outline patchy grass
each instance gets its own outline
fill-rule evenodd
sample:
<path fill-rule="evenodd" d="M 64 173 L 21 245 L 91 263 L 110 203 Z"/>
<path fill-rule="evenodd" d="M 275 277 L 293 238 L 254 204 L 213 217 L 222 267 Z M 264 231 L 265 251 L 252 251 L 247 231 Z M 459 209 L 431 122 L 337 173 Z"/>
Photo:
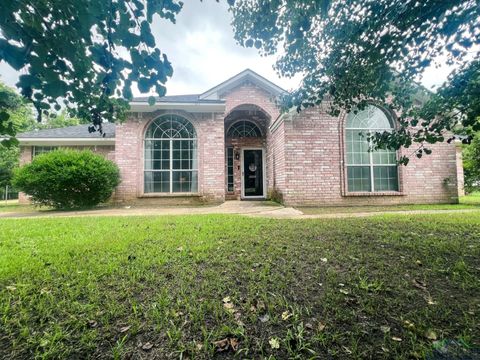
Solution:
<path fill-rule="evenodd" d="M 8 200 L 7 202 L 3 201 L 0 201 L 0 213 L 3 212 L 33 212 L 37 209 L 34 206 L 30 205 L 19 204 L 18 200 Z"/>
<path fill-rule="evenodd" d="M 216 215 L 175 217 L 2 219 L 0 228 L 0 358 L 190 358 L 201 359 L 238 357 L 243 358 L 297 359 L 304 358 L 407 358 L 427 356 L 433 348 L 454 339 L 466 348 L 480 346 L 480 297 L 480 213 L 416 216 L 387 215 L 365 219 L 305 220 L 278 220 Z"/>
<path fill-rule="evenodd" d="M 369 206 L 331 207 L 300 207 L 299 210 L 308 215 L 339 213 L 356 213 L 379 212 L 409 211 L 422 210 L 432 211 L 439 210 L 463 210 L 468 209 L 473 210 L 480 209 L 480 192 L 467 195 L 460 198 L 459 204 L 422 204 L 400 205 L 391 205 L 383 206 L 373 205 Z"/>

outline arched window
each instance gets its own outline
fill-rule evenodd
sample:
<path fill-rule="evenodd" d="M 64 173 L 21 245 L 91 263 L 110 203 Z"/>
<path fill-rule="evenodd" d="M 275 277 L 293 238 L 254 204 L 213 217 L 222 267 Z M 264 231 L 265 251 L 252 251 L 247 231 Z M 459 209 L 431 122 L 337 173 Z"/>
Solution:
<path fill-rule="evenodd" d="M 393 126 L 392 122 L 384 111 L 377 107 L 370 105 L 363 110 L 356 113 L 352 112 L 348 114 L 346 124 L 346 153 L 348 192 L 369 192 L 398 191 L 398 175 L 396 151 L 392 150 L 384 150 L 368 151 L 371 145 L 367 138 L 369 134 L 393 130 Z"/>
<path fill-rule="evenodd" d="M 240 120 L 231 125 L 227 132 L 227 137 L 235 138 L 236 137 L 244 138 L 247 137 L 261 137 L 262 133 L 256 124 L 250 121 L 246 120 Z"/>
<path fill-rule="evenodd" d="M 197 139 L 195 130 L 193 126 L 188 120 L 176 115 L 164 115 L 154 120 L 148 127 L 145 133 L 144 146 L 144 159 L 145 163 L 144 170 L 144 193 L 188 193 L 197 192 L 198 187 L 197 152 Z"/>

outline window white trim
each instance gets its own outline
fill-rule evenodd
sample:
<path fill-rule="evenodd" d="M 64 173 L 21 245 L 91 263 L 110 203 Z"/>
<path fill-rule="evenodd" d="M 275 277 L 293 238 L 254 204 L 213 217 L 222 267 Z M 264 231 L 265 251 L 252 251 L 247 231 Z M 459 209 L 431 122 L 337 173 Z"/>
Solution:
<path fill-rule="evenodd" d="M 362 111 L 372 112 L 372 108 L 376 108 L 377 111 L 381 111 L 390 125 L 390 128 L 380 127 L 348 127 L 349 116 L 355 116 L 358 114 L 349 113 L 344 120 L 344 128 L 343 135 L 344 141 L 343 145 L 344 155 L 344 160 L 345 188 L 346 194 L 373 194 L 396 193 L 400 193 L 400 172 L 398 166 L 398 151 L 395 151 L 395 163 L 374 163 L 374 157 L 375 151 L 368 151 L 368 163 L 349 163 L 349 154 L 348 147 L 351 142 L 349 140 L 347 136 L 349 131 L 354 131 L 363 132 L 364 136 L 368 137 L 376 132 L 392 131 L 394 127 L 393 119 L 382 109 L 372 105 L 370 105 Z M 379 167 L 391 167 L 396 169 L 396 190 L 376 190 L 375 185 L 375 168 Z M 370 190 L 351 190 L 349 187 L 349 168 L 356 168 L 354 167 L 363 168 L 368 167 L 370 178 Z M 368 144 L 369 149 L 371 149 L 373 144 L 372 140 L 365 140 Z M 353 151 L 354 154 L 359 152 Z"/>
<path fill-rule="evenodd" d="M 144 134 L 142 158 L 143 174 L 142 196 L 173 196 L 177 195 L 179 196 L 191 194 L 194 195 L 199 193 L 199 175 L 198 164 L 199 160 L 198 145 L 198 139 L 195 127 L 190 120 L 182 116 L 175 114 L 164 114 L 151 121 L 145 129 L 144 133 L 145 135 L 153 125 L 154 126 L 156 121 L 169 116 L 174 116 L 189 124 L 192 128 L 193 133 L 190 135 L 195 135 L 195 138 L 190 137 L 186 138 L 168 137 L 151 138 L 153 137 L 146 138 Z M 168 141 L 169 161 L 169 169 L 146 169 L 145 163 L 146 161 L 146 146 L 147 142 L 156 142 L 154 141 L 164 142 Z M 179 142 L 181 141 L 192 141 L 195 146 L 189 150 L 192 152 L 192 159 L 188 159 L 192 161 L 192 167 L 188 169 L 173 169 L 173 162 L 174 142 Z M 169 173 L 169 192 L 146 192 L 145 180 L 146 178 L 146 173 Z M 174 176 L 175 172 L 190 172 L 191 180 L 191 184 L 193 183 L 194 173 L 195 175 L 196 181 L 195 185 L 196 191 L 186 192 L 173 192 Z M 158 159 L 157 161 L 162 161 L 162 159 Z M 173 124 L 171 120 L 169 124 Z"/>

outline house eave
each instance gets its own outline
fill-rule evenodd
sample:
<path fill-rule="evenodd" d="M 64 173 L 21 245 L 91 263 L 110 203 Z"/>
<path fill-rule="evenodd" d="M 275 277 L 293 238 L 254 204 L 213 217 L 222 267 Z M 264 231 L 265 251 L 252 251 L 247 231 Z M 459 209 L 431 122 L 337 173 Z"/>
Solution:
<path fill-rule="evenodd" d="M 146 112 L 153 112 L 159 110 L 181 110 L 194 113 L 208 113 L 212 112 L 221 113 L 225 112 L 226 106 L 224 102 L 212 103 L 197 103 L 175 102 L 158 102 L 154 105 L 149 105 L 148 103 L 140 102 L 130 102 L 130 111 L 133 112 L 145 113 Z"/>

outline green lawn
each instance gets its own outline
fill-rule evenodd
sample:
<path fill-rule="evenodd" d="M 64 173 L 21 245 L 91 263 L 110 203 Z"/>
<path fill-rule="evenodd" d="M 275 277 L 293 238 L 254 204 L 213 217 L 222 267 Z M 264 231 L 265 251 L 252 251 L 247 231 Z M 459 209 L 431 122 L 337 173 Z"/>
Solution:
<path fill-rule="evenodd" d="M 133 217 L 3 219 L 0 224 L 0 358 L 181 358 L 185 359 L 238 358 L 302 359 L 307 358 L 422 358 L 435 349 L 455 340 L 462 350 L 478 347 L 480 338 L 480 212 L 459 214 L 411 216 L 386 215 L 381 217 L 326 220 L 275 220 L 235 216 Z"/>
<path fill-rule="evenodd" d="M 389 205 L 383 206 L 373 205 L 369 206 L 333 207 L 303 207 L 297 208 L 305 214 L 310 215 L 322 214 L 341 213 L 384 212 L 405 211 L 426 210 L 430 211 L 439 210 L 480 210 L 480 191 L 460 198 L 459 204 L 421 204 L 399 205 Z"/>

